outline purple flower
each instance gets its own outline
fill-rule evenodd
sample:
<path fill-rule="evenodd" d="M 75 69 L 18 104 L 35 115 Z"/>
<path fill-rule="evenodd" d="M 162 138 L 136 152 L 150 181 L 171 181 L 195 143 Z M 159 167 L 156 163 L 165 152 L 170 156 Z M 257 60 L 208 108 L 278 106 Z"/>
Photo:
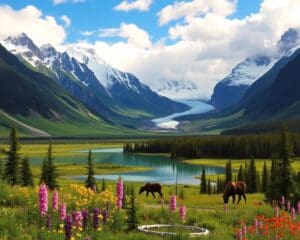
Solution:
<path fill-rule="evenodd" d="M 300 200 L 297 204 L 297 211 L 299 215 L 300 213 Z"/>
<path fill-rule="evenodd" d="M 176 211 L 177 205 L 177 201 L 176 196 L 171 196 L 170 199 L 169 210 L 172 211 Z"/>
<path fill-rule="evenodd" d="M 281 200 L 280 202 L 282 206 L 285 205 L 285 197 L 283 196 L 282 195 Z"/>
<path fill-rule="evenodd" d="M 287 201 L 287 211 L 290 211 L 291 207 L 291 205 L 290 201 Z"/>
<path fill-rule="evenodd" d="M 52 203 L 52 207 L 53 211 L 57 211 L 58 209 L 58 192 L 56 190 L 53 192 Z"/>
<path fill-rule="evenodd" d="M 242 240 L 243 238 L 242 230 L 238 230 L 236 233 L 236 239 L 238 240 Z"/>
<path fill-rule="evenodd" d="M 296 212 L 294 206 L 291 210 L 291 217 L 293 221 L 296 219 Z"/>
<path fill-rule="evenodd" d="M 247 233 L 247 227 L 245 223 L 242 228 L 242 231 L 243 237 L 246 237 Z"/>
<path fill-rule="evenodd" d="M 76 211 L 74 215 L 74 223 L 76 227 L 82 227 L 82 221 L 83 217 L 82 216 L 82 212 L 80 211 Z"/>
<path fill-rule="evenodd" d="M 106 224 L 108 217 L 108 210 L 103 210 L 102 212 L 103 220 L 102 218 L 104 224 L 105 222 Z"/>
<path fill-rule="evenodd" d="M 100 210 L 99 208 L 95 208 L 93 214 L 93 225 L 94 229 L 98 229 L 99 227 L 99 220 Z"/>
<path fill-rule="evenodd" d="M 117 182 L 116 188 L 117 194 L 117 201 L 116 205 L 118 209 L 121 209 L 123 205 L 122 198 L 123 200 L 123 193 L 124 187 L 123 182 L 121 177 L 120 176 Z"/>
<path fill-rule="evenodd" d="M 82 210 L 82 219 L 83 217 L 82 221 L 82 225 L 84 229 L 86 229 L 88 225 L 89 217 L 89 213 L 87 209 L 83 209 L 85 210 Z"/>
<path fill-rule="evenodd" d="M 61 202 L 59 210 L 60 214 L 60 220 L 65 220 L 66 216 L 66 211 L 67 209 L 66 204 L 62 203 Z"/>
<path fill-rule="evenodd" d="M 47 187 L 44 183 L 40 185 L 39 190 L 39 208 L 40 214 L 44 216 L 45 215 L 47 214 L 48 210 L 48 191 Z"/>
<path fill-rule="evenodd" d="M 179 214 L 182 221 L 184 221 L 186 216 L 186 207 L 182 205 L 182 206 L 179 207 Z"/>
<path fill-rule="evenodd" d="M 65 232 L 66 240 L 70 240 L 72 237 L 72 217 L 71 215 L 67 215 L 65 220 L 65 224 L 64 228 Z"/>

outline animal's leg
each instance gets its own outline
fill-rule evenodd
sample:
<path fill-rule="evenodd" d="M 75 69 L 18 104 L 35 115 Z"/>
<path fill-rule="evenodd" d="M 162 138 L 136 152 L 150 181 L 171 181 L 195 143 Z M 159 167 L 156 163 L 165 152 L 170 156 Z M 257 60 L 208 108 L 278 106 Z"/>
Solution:
<path fill-rule="evenodd" d="M 233 205 L 235 202 L 235 194 L 233 194 L 232 197 Z"/>
<path fill-rule="evenodd" d="M 241 200 L 241 194 L 238 195 L 238 201 L 237 203 L 238 205 Z"/>
<path fill-rule="evenodd" d="M 163 195 L 161 191 L 158 192 L 161 198 L 163 198 Z"/>
<path fill-rule="evenodd" d="M 156 198 L 154 193 L 152 191 L 151 194 L 152 194 L 154 198 Z"/>
<path fill-rule="evenodd" d="M 246 204 L 246 196 L 244 192 L 242 195 L 244 199 L 244 200 Z"/>
<path fill-rule="evenodd" d="M 148 197 L 149 191 L 147 191 L 146 196 L 147 197 Z"/>

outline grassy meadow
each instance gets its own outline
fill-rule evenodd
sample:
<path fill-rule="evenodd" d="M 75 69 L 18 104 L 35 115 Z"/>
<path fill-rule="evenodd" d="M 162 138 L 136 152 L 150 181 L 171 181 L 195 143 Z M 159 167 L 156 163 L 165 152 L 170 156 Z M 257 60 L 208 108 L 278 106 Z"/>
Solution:
<path fill-rule="evenodd" d="M 150 193 L 148 197 L 143 194 L 138 196 L 138 190 L 142 184 L 125 182 L 125 190 L 133 187 L 136 194 L 137 220 L 139 225 L 158 224 L 180 224 L 207 228 L 211 233 L 207 236 L 196 239 L 225 240 L 236 239 L 236 231 L 246 225 L 250 229 L 246 239 L 275 239 L 272 231 L 269 235 L 261 235 L 252 232 L 254 219 L 259 218 L 267 225 L 269 220 L 274 216 L 274 209 L 268 204 L 264 203 L 264 197 L 263 193 L 247 194 L 247 203 L 242 202 L 238 205 L 234 205 L 230 202 L 228 206 L 229 211 L 225 212 L 221 194 L 199 194 L 199 186 L 178 185 L 177 190 L 175 185 L 163 185 L 162 191 L 164 195 L 163 202 L 159 197 L 153 198 Z M 119 210 L 115 209 L 116 181 L 106 181 L 106 191 L 95 193 L 83 189 L 83 181 L 67 180 L 67 176 L 77 174 L 85 174 L 86 170 L 85 164 L 70 164 L 60 160 L 55 162 L 61 175 L 57 181 L 61 187 L 58 192 L 60 202 L 65 202 L 69 213 L 88 208 L 90 214 L 87 228 L 73 226 L 73 240 L 102 239 L 110 240 L 133 239 L 157 240 L 162 239 L 190 239 L 183 233 L 176 236 L 154 236 L 141 233 L 136 230 L 128 231 L 129 205 L 130 195 L 127 196 L 124 209 Z M 16 186 L 12 187 L 0 181 L 0 240 L 25 240 L 34 239 L 51 240 L 55 239 L 60 240 L 66 239 L 64 230 L 65 222 L 59 219 L 59 213 L 51 208 L 53 192 L 48 192 L 49 208 L 47 217 L 39 214 L 38 185 L 40 166 L 32 166 L 33 174 L 35 178 L 35 187 L 22 187 Z M 119 143 L 103 142 L 105 143 L 61 143 L 53 144 L 53 155 L 61 159 L 65 157 L 79 156 L 86 157 L 87 153 L 77 152 L 81 150 L 104 148 L 118 148 L 123 145 Z M 95 170 L 96 174 L 107 173 L 119 173 L 131 171 L 143 171 L 147 168 L 122 166 L 110 164 L 95 164 Z M 32 144 L 22 144 L 21 154 L 29 157 L 44 157 L 49 144 Z M 105 222 L 101 217 L 99 225 L 96 229 L 92 227 L 94 219 L 93 210 L 96 206 L 104 210 L 109 202 L 109 218 Z M 228 159 L 191 159 L 185 161 L 190 164 L 219 166 L 223 167 Z M 172 195 L 177 195 L 177 207 L 182 205 L 186 206 L 186 216 L 184 221 L 181 220 L 178 211 L 169 212 L 169 200 Z M 246 160 L 232 160 L 233 169 L 237 169 Z M 261 171 L 264 160 L 257 160 L 257 169 Z M 298 160 L 293 163 L 295 169 L 300 169 L 300 164 Z M 283 239 L 297 239 L 291 234 L 287 234 Z M 98 188 L 102 189 L 102 182 L 97 182 Z M 293 226 L 295 230 L 300 229 L 298 225 Z M 283 218 L 288 214 L 281 211 Z M 295 223 L 300 221 L 298 214 Z M 6 160 L 2 154 L 2 163 Z M 206 176 L 213 180 L 213 176 Z"/>

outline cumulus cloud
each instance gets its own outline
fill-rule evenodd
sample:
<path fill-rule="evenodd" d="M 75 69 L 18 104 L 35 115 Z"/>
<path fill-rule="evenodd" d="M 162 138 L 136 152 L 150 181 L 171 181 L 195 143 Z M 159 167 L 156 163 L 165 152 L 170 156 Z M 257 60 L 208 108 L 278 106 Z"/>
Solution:
<path fill-rule="evenodd" d="M 56 6 L 57 5 L 69 2 L 74 3 L 79 3 L 87 1 L 85 0 L 53 0 L 53 2 Z"/>
<path fill-rule="evenodd" d="M 34 6 L 30 5 L 23 8 L 19 10 L 13 10 L 10 6 L 6 5 L 0 5 L 0 14 L 1 18 L 0 31 L 0 38 L 2 39 L 7 37 L 11 35 L 15 35 L 19 33 L 24 32 L 29 36 L 39 45 L 49 43 L 56 45 L 62 44 L 66 38 L 66 33 L 63 26 L 59 25 L 54 17 L 50 16 L 46 16 L 38 9 Z"/>
<path fill-rule="evenodd" d="M 169 28 L 167 39 L 172 39 L 174 43 L 169 43 L 163 39 L 157 42 L 151 42 L 148 32 L 140 29 L 148 43 L 143 45 L 143 37 L 138 37 L 136 41 L 132 30 L 137 28 L 133 24 L 130 31 L 124 31 L 124 27 L 107 29 L 100 32 L 100 36 L 120 36 L 124 37 L 127 32 L 126 38 L 132 41 L 121 41 L 110 44 L 104 41 L 98 41 L 91 45 L 105 61 L 122 70 L 133 72 L 145 83 L 156 89 L 169 80 L 186 81 L 191 81 L 198 86 L 196 98 L 209 98 L 216 83 L 226 76 L 235 65 L 247 57 L 262 53 L 268 54 L 274 50 L 274 46 L 280 38 L 282 34 L 290 28 L 300 28 L 300 23 L 297 16 L 300 10 L 300 0 L 264 0 L 261 5 L 259 11 L 241 19 L 231 18 L 232 14 L 236 11 L 236 1 L 230 0 L 208 0 L 204 1 L 195 0 L 191 1 L 181 1 L 165 7 L 158 15 L 159 24 L 165 24 L 175 21 Z"/>
<path fill-rule="evenodd" d="M 100 38 L 101 37 L 120 37 L 126 39 L 127 43 L 128 44 L 136 47 L 147 48 L 151 47 L 152 44 L 148 33 L 144 30 L 140 28 L 136 25 L 134 24 L 130 24 L 122 23 L 119 28 L 115 28 L 101 29 L 99 33 Z"/>
<path fill-rule="evenodd" d="M 132 10 L 147 11 L 149 10 L 151 5 L 152 5 L 153 1 L 154 0 L 138 0 L 132 1 L 124 0 L 118 5 L 114 8 L 117 11 L 125 11 L 127 12 Z"/>
<path fill-rule="evenodd" d="M 230 15 L 235 12 L 236 6 L 236 0 L 194 0 L 192 1 L 182 1 L 176 2 L 172 5 L 168 5 L 161 10 L 158 14 L 159 18 L 159 23 L 162 25 L 167 23 L 171 21 L 179 19 L 183 17 L 187 18 L 189 17 L 202 16 L 208 13 L 213 13 L 217 15 L 226 16 Z"/>
<path fill-rule="evenodd" d="M 66 28 L 67 27 L 68 28 L 71 24 L 71 20 L 68 16 L 64 15 L 63 16 L 62 14 L 61 19 L 64 23 Z"/>

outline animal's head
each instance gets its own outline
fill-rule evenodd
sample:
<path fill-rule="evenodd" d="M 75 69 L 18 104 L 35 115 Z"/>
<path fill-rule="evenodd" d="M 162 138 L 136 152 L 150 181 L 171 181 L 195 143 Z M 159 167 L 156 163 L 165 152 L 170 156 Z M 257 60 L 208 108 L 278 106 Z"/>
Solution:
<path fill-rule="evenodd" d="M 222 198 L 223 198 L 224 204 L 228 204 L 229 198 L 230 197 L 224 194 Z"/>
<path fill-rule="evenodd" d="M 145 186 L 142 186 L 139 191 L 139 194 L 143 193 L 145 190 Z"/>

